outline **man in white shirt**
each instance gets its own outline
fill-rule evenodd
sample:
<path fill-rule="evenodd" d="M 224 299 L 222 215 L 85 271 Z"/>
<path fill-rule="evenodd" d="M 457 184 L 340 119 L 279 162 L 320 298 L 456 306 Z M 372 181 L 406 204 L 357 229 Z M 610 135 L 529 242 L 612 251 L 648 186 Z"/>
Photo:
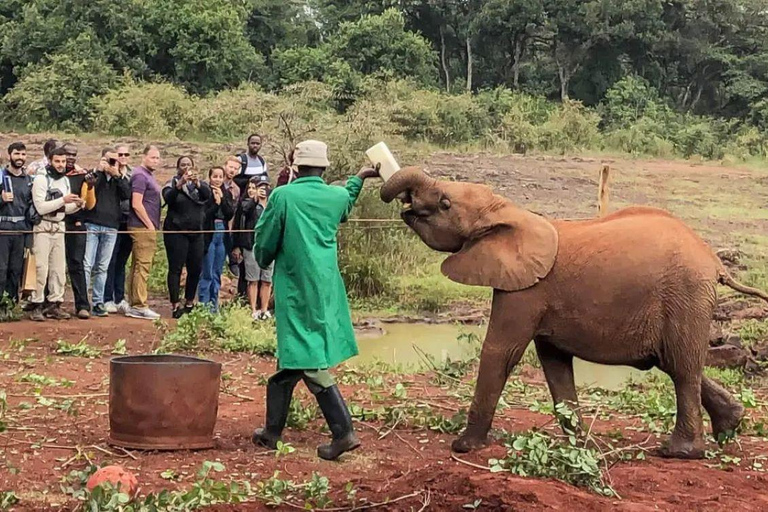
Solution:
<path fill-rule="evenodd" d="M 238 155 L 241 165 L 240 173 L 234 177 L 234 181 L 240 190 L 240 200 L 242 200 L 248 185 L 249 180 L 254 177 L 264 176 L 268 178 L 268 167 L 263 157 L 259 153 L 262 146 L 262 137 L 258 134 L 251 134 L 247 141 L 248 148 L 246 153 Z"/>
<path fill-rule="evenodd" d="M 69 182 L 66 176 L 67 153 L 63 147 L 58 147 L 51 152 L 50 161 L 45 173 L 35 176 L 32 187 L 32 197 L 35 208 L 42 219 L 34 228 L 33 247 L 36 263 L 36 289 L 32 296 L 33 309 L 30 318 L 36 321 L 43 321 L 47 318 L 58 319 L 69 319 L 70 315 L 61 309 L 66 279 L 64 219 L 65 215 L 75 213 L 85 204 L 79 195 L 71 193 Z M 46 281 L 48 285 L 48 296 L 49 308 L 43 311 Z"/>

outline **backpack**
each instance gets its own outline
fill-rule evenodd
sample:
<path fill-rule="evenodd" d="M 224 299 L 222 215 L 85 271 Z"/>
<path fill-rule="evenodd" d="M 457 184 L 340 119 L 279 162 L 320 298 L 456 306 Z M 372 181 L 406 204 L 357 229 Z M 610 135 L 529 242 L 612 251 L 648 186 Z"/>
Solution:
<path fill-rule="evenodd" d="M 247 168 L 248 160 L 247 153 L 243 153 L 237 156 L 240 160 L 241 165 L 241 169 L 240 174 L 245 175 Z M 267 165 L 264 159 L 261 155 L 257 155 L 258 159 L 262 164 L 265 174 L 269 174 L 268 173 Z"/>

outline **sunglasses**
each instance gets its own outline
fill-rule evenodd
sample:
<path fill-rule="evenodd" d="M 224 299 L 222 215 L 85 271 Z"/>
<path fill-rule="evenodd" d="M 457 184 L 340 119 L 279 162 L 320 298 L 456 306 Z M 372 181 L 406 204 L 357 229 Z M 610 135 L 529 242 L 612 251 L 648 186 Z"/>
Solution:
<path fill-rule="evenodd" d="M 121 157 L 128 157 L 132 155 L 129 153 L 118 153 L 118 156 Z"/>

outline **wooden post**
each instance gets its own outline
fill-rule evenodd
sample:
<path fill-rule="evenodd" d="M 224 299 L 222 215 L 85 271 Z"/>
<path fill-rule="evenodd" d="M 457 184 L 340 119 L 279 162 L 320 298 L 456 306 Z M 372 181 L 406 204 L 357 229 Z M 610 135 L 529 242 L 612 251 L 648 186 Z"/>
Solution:
<path fill-rule="evenodd" d="M 608 185 L 610 170 L 609 165 L 604 164 L 600 172 L 599 178 L 598 201 L 598 209 L 600 217 L 607 215 L 608 211 L 609 196 Z"/>

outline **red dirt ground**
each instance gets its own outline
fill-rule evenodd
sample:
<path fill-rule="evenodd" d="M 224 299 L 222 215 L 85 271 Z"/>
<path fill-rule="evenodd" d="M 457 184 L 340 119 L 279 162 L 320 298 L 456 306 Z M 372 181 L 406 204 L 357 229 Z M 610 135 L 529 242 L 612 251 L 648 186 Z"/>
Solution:
<path fill-rule="evenodd" d="M 361 496 L 377 503 L 421 491 L 419 496 L 386 506 L 385 510 L 416 510 L 429 495 L 429 510 L 460 510 L 463 505 L 482 498 L 481 510 L 722 510 L 764 510 L 768 507 L 767 474 L 750 470 L 747 461 L 766 452 L 768 442 L 742 436 L 741 449 L 731 445 L 726 452 L 743 458 L 743 464 L 724 470 L 709 467 L 714 461 L 670 461 L 651 454 L 646 460 L 618 463 L 609 473 L 620 499 L 610 499 L 555 481 L 547 481 L 488 472 L 451 459 L 450 444 L 454 436 L 400 428 L 380 441 L 377 431 L 360 423 L 357 427 L 364 446 L 336 462 L 320 461 L 314 454 L 315 446 L 325 441 L 326 435 L 320 432 L 323 421 L 317 418 L 305 431 L 287 431 L 285 440 L 298 449 L 280 460 L 249 443 L 250 432 L 264 420 L 264 388 L 258 381 L 273 371 L 273 361 L 253 356 L 213 355 L 234 378 L 227 389 L 240 397 L 222 391 L 216 429 L 216 449 L 191 452 L 131 452 L 135 459 L 105 443 L 109 428 L 107 399 L 109 352 L 116 339 L 126 339 L 129 353 L 149 352 L 158 334 L 150 322 L 119 317 L 86 321 L 50 322 L 42 325 L 24 321 L 2 327 L 13 332 L 0 343 L 0 350 L 9 357 L 0 363 L 0 378 L 8 395 L 9 429 L 0 436 L 6 469 L 0 473 L 0 489 L 13 489 L 25 504 L 16 510 L 68 510 L 74 504 L 59 492 L 58 481 L 71 470 L 85 468 L 85 459 L 67 461 L 76 454 L 78 446 L 96 463 L 120 463 L 137 474 L 143 493 L 175 486 L 159 476 L 169 468 L 185 476 L 178 485 L 189 484 L 204 460 L 216 460 L 225 464 L 224 480 L 266 479 L 279 469 L 282 477 L 305 482 L 314 470 L 330 478 L 334 498 L 344 503 L 343 487 L 351 480 Z M 33 373 L 76 381 L 71 388 L 46 387 L 42 394 L 47 398 L 76 396 L 77 417 L 48 406 L 20 412 L 20 402 L 35 403 L 34 384 L 18 383 L 18 375 Z M 405 376 L 410 398 L 451 410 L 464 407 L 421 376 Z M 515 432 L 547 423 L 551 417 L 515 407 L 498 414 L 493 427 Z M 76 341 L 89 331 L 88 343 L 105 351 L 97 360 L 58 356 L 53 353 L 57 339 Z M 497 443 L 479 452 L 463 456 L 463 460 L 485 466 L 490 458 L 504 456 L 505 449 Z M 349 402 L 372 406 L 365 386 L 341 386 Z M 261 510 L 267 507 L 256 502 L 235 506 L 217 506 L 213 510 Z M 628 424 L 622 421 L 596 421 L 594 431 L 603 432 Z M 21 352 L 11 346 L 12 340 L 34 339 Z M 538 372 L 528 368 L 524 378 L 542 382 Z M 646 437 L 638 433 L 632 443 Z"/>
<path fill-rule="evenodd" d="M 315 420 L 305 431 L 287 431 L 286 438 L 298 451 L 278 459 L 250 444 L 250 432 L 264 421 L 264 387 L 259 381 L 273 372 L 274 362 L 266 358 L 230 355 L 207 355 L 223 363 L 233 378 L 226 391 L 220 395 L 215 449 L 195 452 L 131 452 L 131 456 L 106 444 L 109 427 L 107 403 L 109 352 L 117 339 L 125 339 L 129 355 L 151 351 L 160 338 L 151 322 L 118 317 L 82 321 L 0 324 L 0 386 L 8 395 L 7 431 L 0 434 L 0 490 L 14 490 L 22 501 L 14 510 L 71 510 L 75 503 L 59 491 L 59 481 L 71 470 L 85 468 L 84 457 L 76 458 L 78 446 L 95 463 L 119 463 L 136 473 L 143 493 L 190 485 L 203 460 L 216 460 L 225 464 L 224 480 L 262 480 L 279 470 L 282 477 L 305 482 L 315 470 L 330 478 L 335 506 L 346 506 L 344 486 L 351 481 L 358 490 L 358 496 L 375 503 L 419 493 L 380 508 L 384 510 L 463 510 L 462 506 L 481 499 L 479 510 L 645 511 L 768 510 L 767 475 L 751 469 L 752 460 L 768 451 L 768 441 L 752 437 L 740 437 L 740 445 L 729 446 L 726 453 L 743 459 L 725 470 L 711 467 L 716 461 L 670 461 L 651 454 L 646 460 L 618 463 L 609 473 L 620 499 L 604 497 L 557 481 L 518 477 L 471 467 L 452 458 L 449 445 L 455 436 L 400 428 L 380 440 L 376 422 L 357 425 L 363 446 L 338 462 L 319 461 L 314 448 L 328 437 L 320 431 L 322 420 Z M 557 217 L 592 215 L 595 211 L 597 174 L 603 160 L 578 158 L 465 156 L 438 154 L 427 159 L 430 170 L 437 175 L 487 182 L 522 204 Z M 750 193 L 757 203 L 765 198 L 754 188 L 754 171 L 678 162 L 617 160 L 610 163 L 618 174 L 611 192 L 617 203 L 650 203 L 676 210 L 689 219 L 687 198 L 663 190 L 668 177 L 699 183 L 703 191 L 724 189 Z M 72 388 L 46 387 L 43 396 L 60 400 L 76 394 L 77 417 L 52 407 L 18 408 L 23 401 L 35 405 L 34 385 L 17 382 L 21 374 L 32 373 L 74 380 Z M 408 398 L 432 403 L 449 415 L 460 407 L 467 407 L 421 376 L 390 377 L 388 382 L 409 381 Z M 729 221 L 695 218 L 714 242 L 732 243 L 729 233 L 738 229 L 760 234 L 768 227 L 765 220 L 735 218 Z M 170 176 L 176 157 L 189 151 L 204 162 L 235 149 L 232 145 L 164 144 L 166 166 L 160 177 Z M 547 423 L 551 417 L 514 407 L 498 413 L 493 427 L 519 431 Z M 52 352 L 58 339 L 76 342 L 84 338 L 88 344 L 105 350 L 99 359 L 60 357 Z M 465 461 L 485 467 L 489 458 L 504 456 L 505 449 L 497 442 L 484 450 L 460 457 Z M 38 157 L 45 136 L 0 135 L 0 147 L 17 138 L 29 141 L 31 157 Z M 80 146 L 81 163 L 92 166 L 104 141 L 86 140 Z M 340 386 L 348 401 L 371 405 L 366 386 Z M 247 504 L 214 506 L 211 510 L 267 510 L 266 506 L 254 500 Z M 595 421 L 595 432 L 607 432 L 626 425 L 628 420 Z M 169 468 L 182 475 L 181 482 L 169 482 L 159 475 Z M 163 298 L 155 298 L 153 305 L 167 318 L 170 314 Z M 526 370 L 525 377 L 541 383 L 539 372 Z M 13 340 L 33 340 L 20 352 Z M 641 442 L 647 434 L 639 434 L 629 442 Z"/>

